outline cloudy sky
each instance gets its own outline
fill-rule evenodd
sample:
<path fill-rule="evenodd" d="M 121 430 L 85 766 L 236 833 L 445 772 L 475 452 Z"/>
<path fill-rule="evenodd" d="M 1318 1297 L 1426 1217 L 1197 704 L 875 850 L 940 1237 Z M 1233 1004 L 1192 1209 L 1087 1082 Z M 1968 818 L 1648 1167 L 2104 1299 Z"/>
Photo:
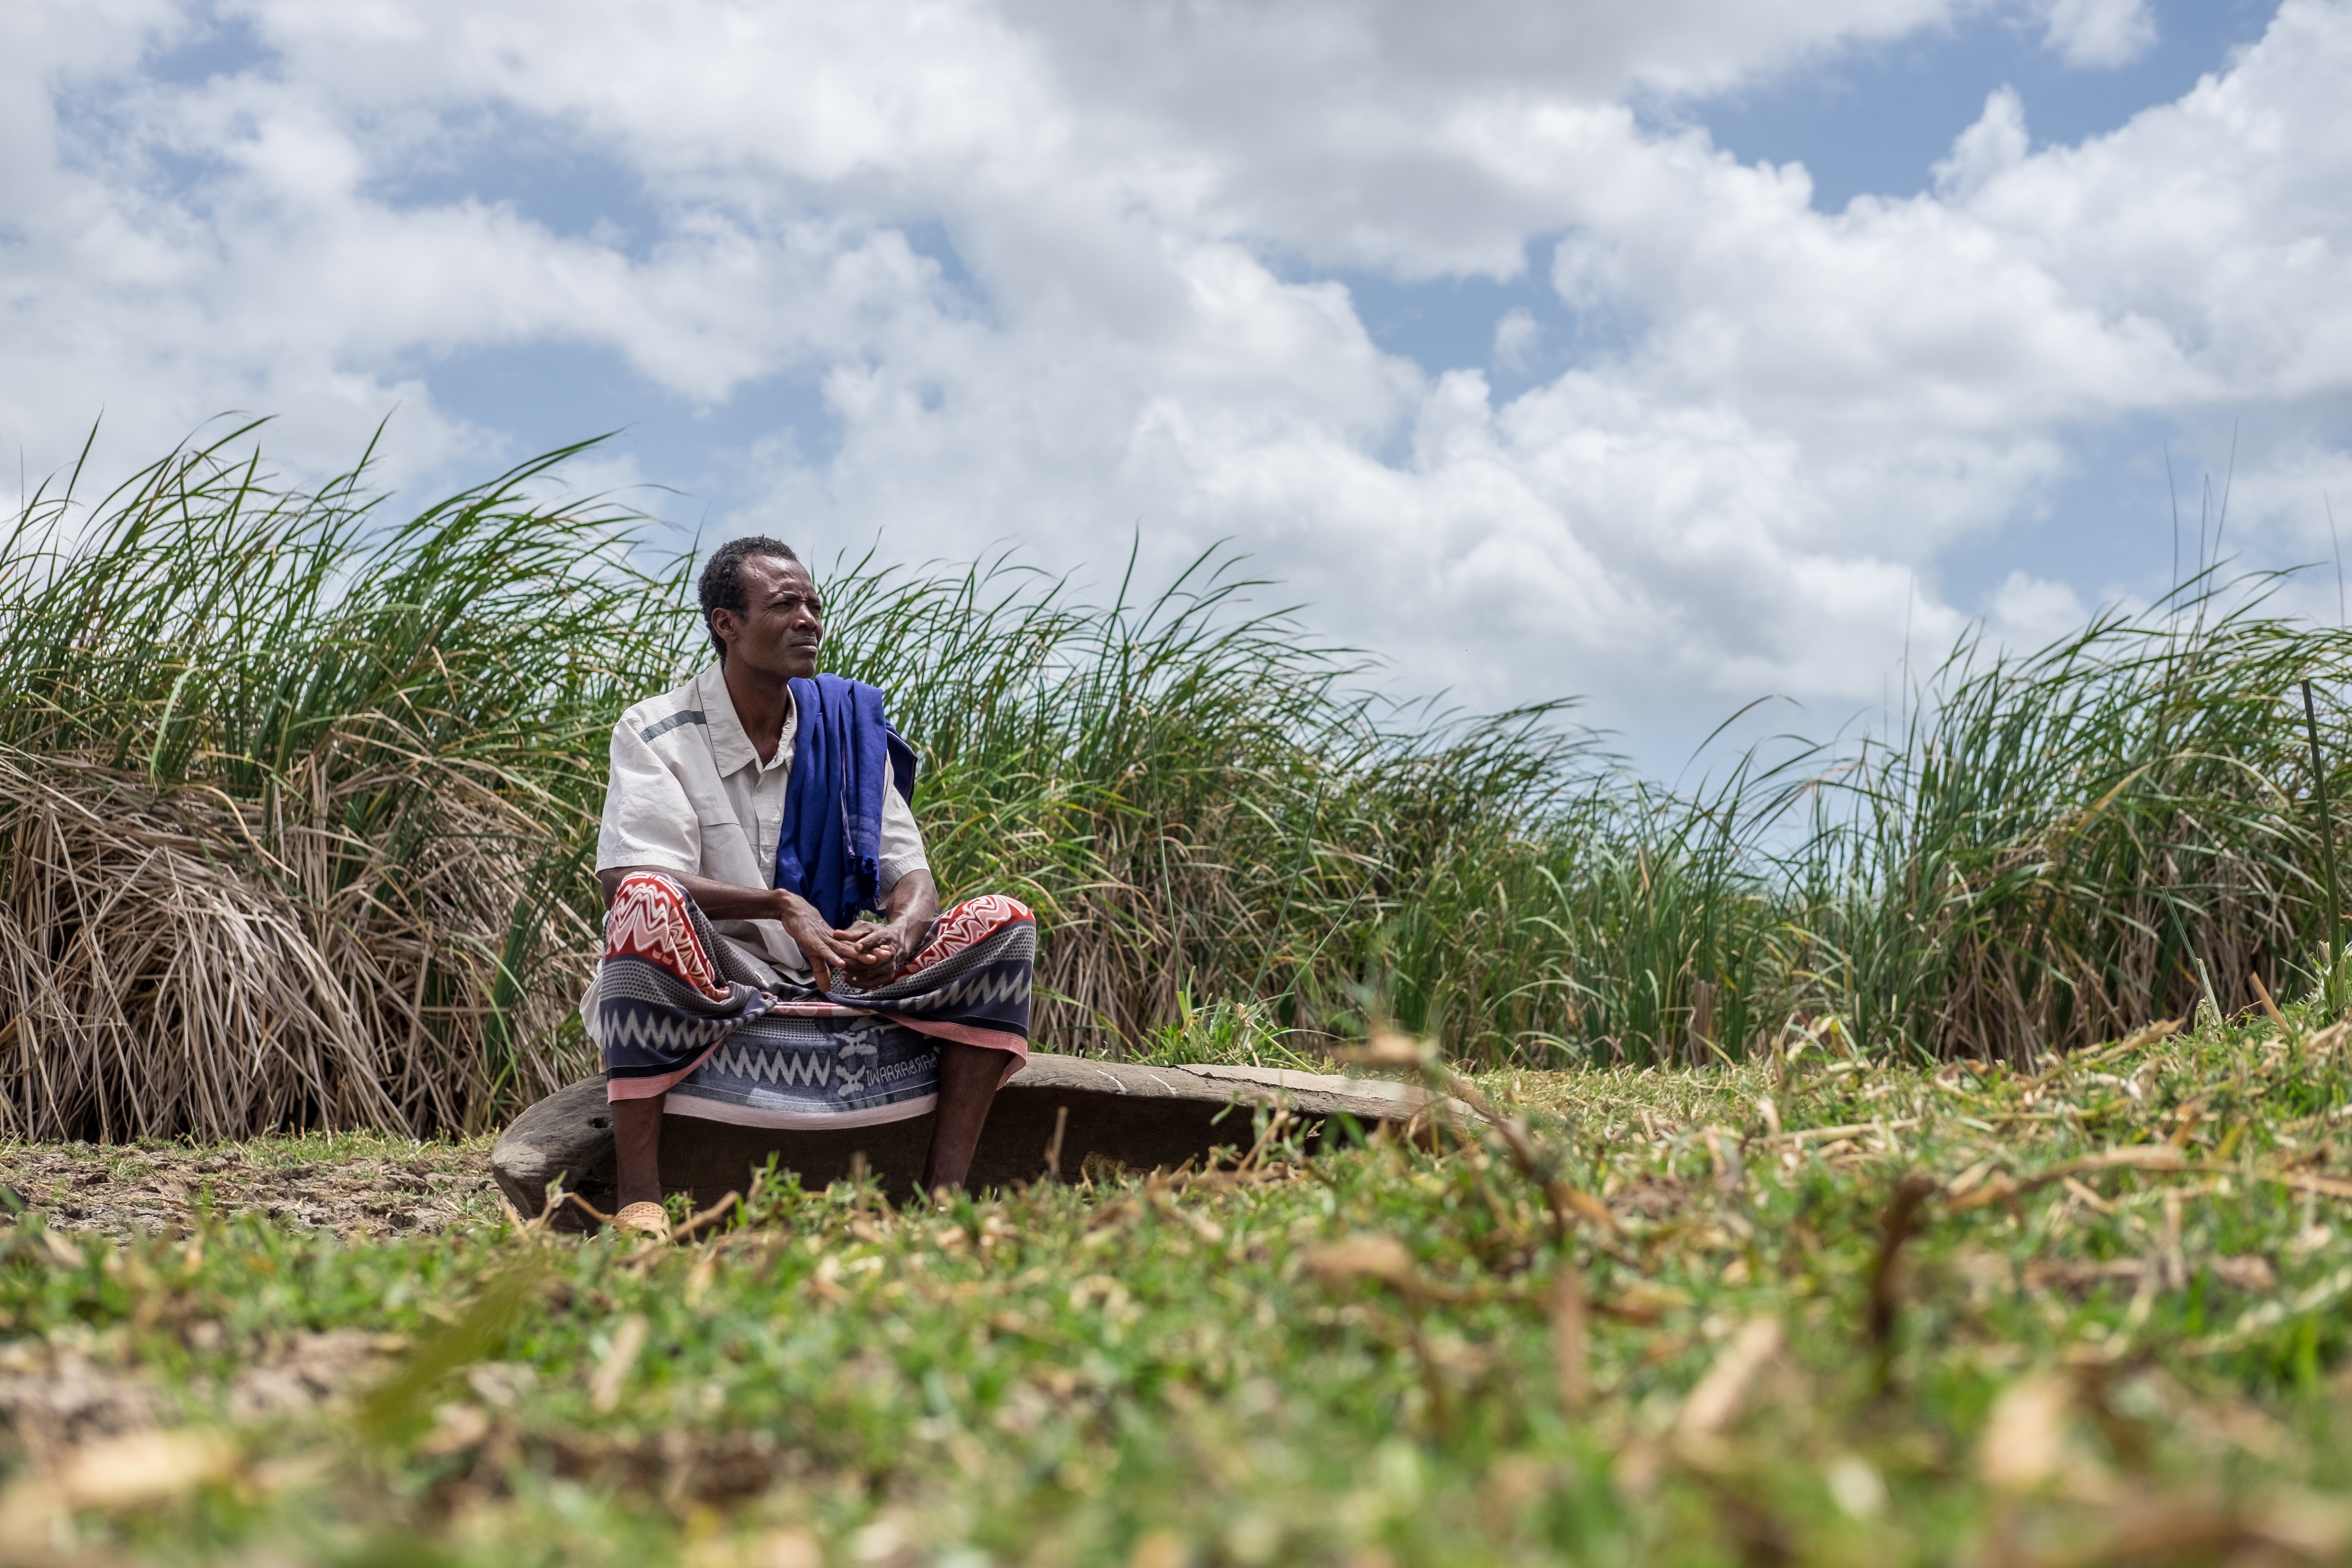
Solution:
<path fill-rule="evenodd" d="M 688 535 L 774 531 L 823 555 L 875 539 L 894 557 L 967 556 L 1003 543 L 1104 580 L 1139 535 L 1153 571 L 1230 538 L 1332 633 L 1387 655 L 1398 686 L 1486 706 L 1579 693 L 1641 753 L 1669 752 L 1749 698 L 1784 694 L 1830 727 L 1883 700 L 1902 663 L 1980 623 L 2013 643 L 2053 635 L 2104 602 L 2158 595 L 2196 543 L 2204 484 L 2231 481 L 2226 550 L 2251 566 L 2323 561 L 2289 595 L 2307 614 L 2338 614 L 2328 510 L 2352 502 L 2352 0 L 865 0 L 856 6 L 769 0 L 11 0 L 0 8 L 0 443 L 32 479 L 69 461 L 102 410 L 101 468 L 149 457 L 225 409 L 275 415 L 267 451 L 295 475 L 331 470 L 391 415 L 383 479 L 414 500 L 565 440 L 624 429 L 577 482 L 623 487 Z"/>

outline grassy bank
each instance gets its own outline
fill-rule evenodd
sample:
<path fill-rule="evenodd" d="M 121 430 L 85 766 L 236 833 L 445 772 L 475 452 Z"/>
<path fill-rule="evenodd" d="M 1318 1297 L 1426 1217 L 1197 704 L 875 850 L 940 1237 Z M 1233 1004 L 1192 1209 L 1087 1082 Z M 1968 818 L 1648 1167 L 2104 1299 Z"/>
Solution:
<path fill-rule="evenodd" d="M 1743 767 L 1683 794 L 1627 774 L 1563 708 L 1454 718 L 1367 699 L 1352 656 L 1317 645 L 1220 556 L 1166 585 L 1129 583 L 1102 601 L 1011 563 L 918 568 L 865 560 L 829 567 L 833 668 L 883 683 L 925 763 L 917 801 L 950 892 L 997 888 L 1030 900 L 1044 919 L 1039 1038 L 1057 1048 L 1139 1055 L 1204 1026 L 1236 1048 L 1318 1055 L 1381 1015 L 1475 1065 L 1621 1065 L 1748 1058 L 1801 1025 L 1894 1057 L 2034 1064 L 2210 1000 L 2226 1011 L 2311 982 L 2323 934 L 2322 829 L 2298 682 L 2316 680 L 2320 753 L 2340 800 L 2352 794 L 2345 634 L 2284 623 L 2195 585 L 2146 619 L 2106 619 L 2057 647 L 2005 660 L 1966 649 L 1923 684 L 1898 733 Z M 558 453 L 397 522 L 354 476 L 297 494 L 225 458 L 234 442 L 171 457 L 95 504 L 37 498 L 0 556 L 0 1131 L 36 1137 L 238 1136 L 285 1126 L 478 1131 L 589 1064 L 571 1008 L 593 949 L 597 904 L 586 871 L 613 718 L 701 657 L 682 563 L 653 564 L 625 515 L 530 499 Z"/>
<path fill-rule="evenodd" d="M 2352 1269 L 2340 1129 L 2352 1092 L 2343 1032 L 2291 1008 L 2291 1031 L 2223 1025 L 2101 1048 L 2044 1072 L 1916 1068 L 1805 1044 L 1789 1058 L 1710 1072 L 1487 1073 L 1482 1090 L 1524 1121 L 1528 1163 L 1496 1134 L 1298 1159 L 1276 1136 L 1244 1170 L 1004 1194 L 933 1212 L 892 1212 L 868 1190 L 768 1185 L 703 1238 L 674 1248 L 541 1235 L 443 1206 L 442 1229 L 401 1238 L 214 1213 L 184 1234 L 110 1245 L 28 1220 L 0 1233 L 0 1389 L 14 1445 L 0 1500 L 0 1558 L 441 1563 L 1987 1563 L 2336 1562 L 2352 1544 L 2341 1362 Z M 229 1167 L 400 1167 L 382 1139 L 223 1151 Z M 110 1155 L 135 1183 L 147 1154 Z"/>

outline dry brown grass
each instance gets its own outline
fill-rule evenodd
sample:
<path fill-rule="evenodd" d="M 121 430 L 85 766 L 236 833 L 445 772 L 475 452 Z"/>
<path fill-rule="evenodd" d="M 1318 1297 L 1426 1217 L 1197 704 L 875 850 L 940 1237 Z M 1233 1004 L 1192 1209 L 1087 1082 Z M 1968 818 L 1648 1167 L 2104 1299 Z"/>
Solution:
<path fill-rule="evenodd" d="M 226 1139 L 285 1129 L 366 1127 L 419 1134 L 478 1128 L 587 1067 L 577 1027 L 564 1028 L 594 949 L 593 890 L 580 866 L 595 818 L 604 735 L 626 696 L 657 687 L 676 664 L 675 581 L 651 580 L 630 566 L 623 520 L 598 507 L 550 510 L 528 493 L 546 458 L 387 527 L 352 474 L 313 491 L 282 491 L 217 448 L 174 452 L 86 511 L 69 494 L 36 496 L 0 545 L 0 1137 Z"/>
<path fill-rule="evenodd" d="M 593 962 L 594 930 L 571 904 L 529 897 L 537 826 L 518 809 L 460 776 L 424 789 L 442 819 L 422 852 L 393 869 L 391 847 L 335 826 L 350 795 L 383 787 L 380 776 L 334 780 L 307 766 L 266 806 L 239 804 L 202 786 L 160 789 L 86 763 L 0 751 L 0 1136 L 26 1139 L 236 1138 L 277 1127 L 372 1127 L 414 1132 L 478 1125 L 500 1099 L 528 1101 L 594 1068 L 583 1040 L 557 1032 Z M 541 926 L 528 945 L 545 956 L 531 984 L 502 1003 L 498 969 L 518 910 L 534 910 Z M 496 1046 L 517 1036 L 539 1045 L 505 1059 Z"/>

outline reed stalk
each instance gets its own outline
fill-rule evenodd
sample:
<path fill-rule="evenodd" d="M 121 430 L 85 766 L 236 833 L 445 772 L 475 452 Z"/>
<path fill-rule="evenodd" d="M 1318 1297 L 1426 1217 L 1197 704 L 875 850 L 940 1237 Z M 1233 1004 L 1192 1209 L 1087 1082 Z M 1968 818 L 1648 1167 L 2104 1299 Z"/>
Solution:
<path fill-rule="evenodd" d="M 2333 1012 L 2341 1003 L 2338 995 L 2342 929 L 2335 847 L 2335 832 L 2311 682 L 2307 678 L 2300 682 L 2310 747 L 2314 794 L 2319 817 L 2318 837 L 2326 879 L 2327 923 L 2321 951 L 2329 1008 Z"/>

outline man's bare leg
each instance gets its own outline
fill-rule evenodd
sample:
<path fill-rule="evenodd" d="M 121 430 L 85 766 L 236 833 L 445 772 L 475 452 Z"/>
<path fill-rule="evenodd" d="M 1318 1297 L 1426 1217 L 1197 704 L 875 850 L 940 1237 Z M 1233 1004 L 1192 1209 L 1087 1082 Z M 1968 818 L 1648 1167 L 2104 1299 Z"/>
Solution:
<path fill-rule="evenodd" d="M 921 1181 L 922 1191 L 928 1194 L 942 1188 L 962 1188 L 1004 1067 L 1004 1053 L 987 1047 L 941 1041 L 940 1046 L 939 1096 L 933 1132 Z"/>
<path fill-rule="evenodd" d="M 623 1100 L 609 1102 L 615 1143 L 617 1199 L 616 1210 L 641 1202 L 659 1205 L 663 1199 L 658 1163 L 662 1115 L 666 1095 L 648 1098 Z"/>

